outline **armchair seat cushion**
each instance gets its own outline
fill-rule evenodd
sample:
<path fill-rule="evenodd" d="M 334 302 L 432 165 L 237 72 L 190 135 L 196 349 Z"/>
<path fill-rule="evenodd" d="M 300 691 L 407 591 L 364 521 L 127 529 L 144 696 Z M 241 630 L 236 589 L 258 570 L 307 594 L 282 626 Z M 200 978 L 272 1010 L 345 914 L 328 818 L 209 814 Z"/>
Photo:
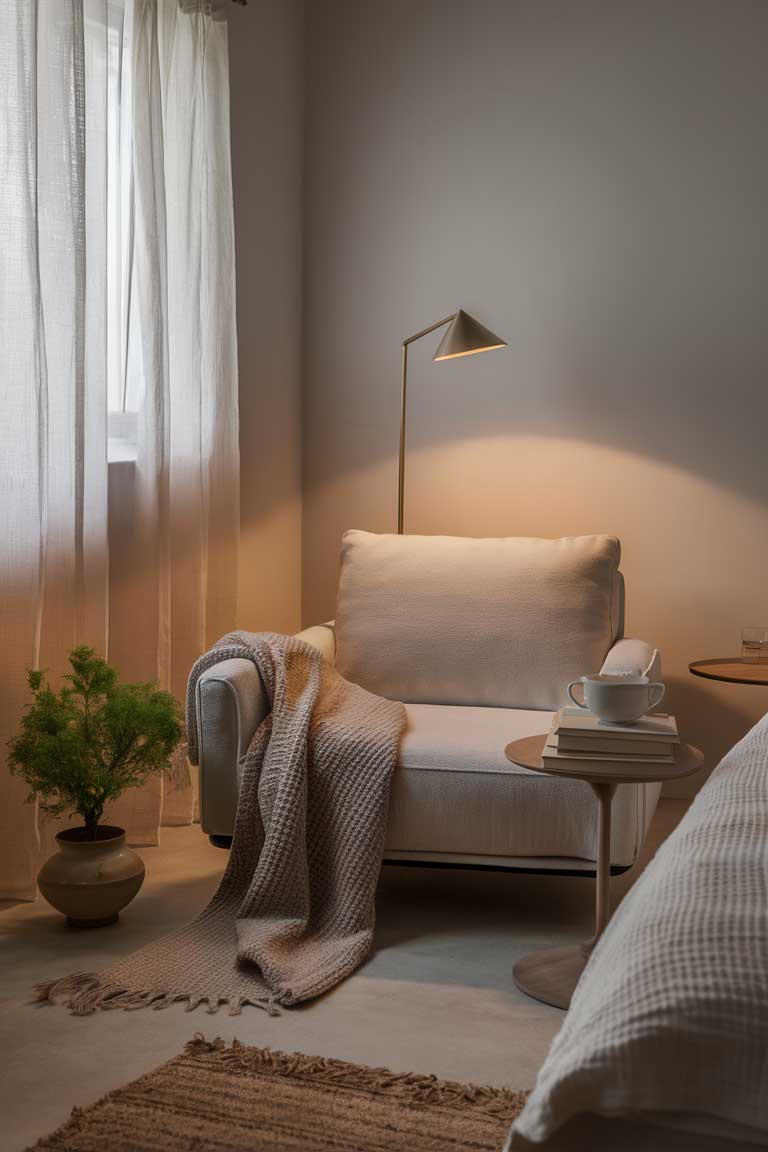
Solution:
<path fill-rule="evenodd" d="M 590 786 L 583 782 L 536 773 L 509 763 L 504 754 L 505 745 L 514 739 L 547 731 L 552 718 L 551 711 L 407 704 L 408 724 L 402 739 L 391 796 L 386 849 L 392 851 L 500 856 L 596 858 L 597 805 Z M 629 866 L 635 859 L 654 808 L 660 786 L 627 784 L 618 787 L 613 805 L 612 864 Z"/>

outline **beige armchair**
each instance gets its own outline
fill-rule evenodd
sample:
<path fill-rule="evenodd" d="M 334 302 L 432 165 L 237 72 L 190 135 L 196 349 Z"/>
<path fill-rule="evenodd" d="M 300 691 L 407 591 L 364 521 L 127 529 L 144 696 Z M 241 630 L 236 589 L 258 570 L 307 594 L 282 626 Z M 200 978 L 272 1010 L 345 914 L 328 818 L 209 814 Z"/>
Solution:
<path fill-rule="evenodd" d="M 624 590 L 618 541 L 605 535 L 558 540 L 385 536 L 351 531 L 344 536 L 336 622 L 308 628 L 298 636 L 321 651 L 347 679 L 406 704 L 408 723 L 402 739 L 391 795 L 385 859 L 398 862 L 588 872 L 595 868 L 596 816 L 592 793 L 585 783 L 526 771 L 506 761 L 503 748 L 510 740 L 548 730 L 554 710 L 566 702 L 565 686 L 578 675 L 598 669 L 643 672 L 657 680 L 661 673 L 659 652 L 646 642 L 623 637 Z M 269 705 L 257 670 L 246 660 L 225 660 L 211 668 L 197 681 L 202 827 L 216 842 L 227 844 L 234 825 L 241 760 Z M 629 867 L 637 857 L 656 805 L 660 785 L 620 785 L 614 798 L 611 860 L 615 871 Z"/>

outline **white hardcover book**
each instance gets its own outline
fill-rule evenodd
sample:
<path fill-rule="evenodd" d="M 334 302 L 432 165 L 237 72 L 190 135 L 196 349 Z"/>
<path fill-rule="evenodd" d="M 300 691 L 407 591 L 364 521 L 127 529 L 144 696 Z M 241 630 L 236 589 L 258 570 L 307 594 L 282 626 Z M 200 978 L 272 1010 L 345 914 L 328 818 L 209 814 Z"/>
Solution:
<path fill-rule="evenodd" d="M 552 735 L 551 740 L 561 754 L 580 753 L 588 753 L 606 755 L 617 754 L 642 758 L 647 755 L 658 756 L 672 756 L 675 746 L 671 741 L 639 738 L 631 739 L 618 738 L 606 740 L 599 734 L 575 735 L 568 733 L 559 732 Z"/>
<path fill-rule="evenodd" d="M 667 714 L 655 713 L 644 717 L 632 724 L 611 724 L 600 720 L 590 712 L 573 706 L 561 709 L 554 716 L 552 731 L 558 734 L 581 735 L 589 735 L 607 740 L 637 737 L 650 741 L 657 740 L 675 744 L 680 743 L 675 717 Z"/>
<path fill-rule="evenodd" d="M 550 736 L 546 741 L 542 754 L 543 760 L 554 760 L 561 764 L 569 762 L 581 765 L 585 762 L 602 763 L 618 763 L 627 765 L 660 764 L 671 764 L 675 763 L 675 757 L 670 753 L 660 755 L 650 754 L 639 756 L 603 751 L 602 753 L 561 751 Z"/>

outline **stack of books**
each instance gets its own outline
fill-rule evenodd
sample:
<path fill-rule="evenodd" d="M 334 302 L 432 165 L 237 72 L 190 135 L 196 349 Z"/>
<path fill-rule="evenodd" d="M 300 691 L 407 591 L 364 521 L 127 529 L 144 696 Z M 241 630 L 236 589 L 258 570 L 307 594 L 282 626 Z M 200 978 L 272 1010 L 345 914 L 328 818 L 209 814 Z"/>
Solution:
<path fill-rule="evenodd" d="M 589 712 L 575 707 L 566 707 L 556 713 L 542 753 L 544 763 L 555 762 L 563 768 L 568 762 L 575 768 L 585 769 L 585 762 L 591 762 L 597 766 L 608 761 L 613 765 L 625 765 L 629 774 L 632 766 L 674 764 L 676 749 L 680 742 L 675 716 L 658 713 L 646 716 L 631 725 L 620 725 L 603 722 Z"/>

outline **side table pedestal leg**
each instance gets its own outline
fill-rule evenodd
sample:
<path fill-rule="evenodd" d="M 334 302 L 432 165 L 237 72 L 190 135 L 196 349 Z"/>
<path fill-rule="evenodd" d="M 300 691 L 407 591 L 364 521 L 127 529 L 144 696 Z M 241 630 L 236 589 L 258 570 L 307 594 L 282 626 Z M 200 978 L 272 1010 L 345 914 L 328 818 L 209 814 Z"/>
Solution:
<path fill-rule="evenodd" d="M 579 945 L 542 950 L 531 954 L 518 961 L 513 970 L 513 977 L 518 987 L 532 997 L 545 1003 L 564 1009 L 569 1008 L 572 995 L 593 948 L 600 937 L 609 919 L 611 806 L 616 784 L 600 782 L 590 784 L 598 799 L 598 823 L 595 906 L 595 932 L 590 940 Z"/>

